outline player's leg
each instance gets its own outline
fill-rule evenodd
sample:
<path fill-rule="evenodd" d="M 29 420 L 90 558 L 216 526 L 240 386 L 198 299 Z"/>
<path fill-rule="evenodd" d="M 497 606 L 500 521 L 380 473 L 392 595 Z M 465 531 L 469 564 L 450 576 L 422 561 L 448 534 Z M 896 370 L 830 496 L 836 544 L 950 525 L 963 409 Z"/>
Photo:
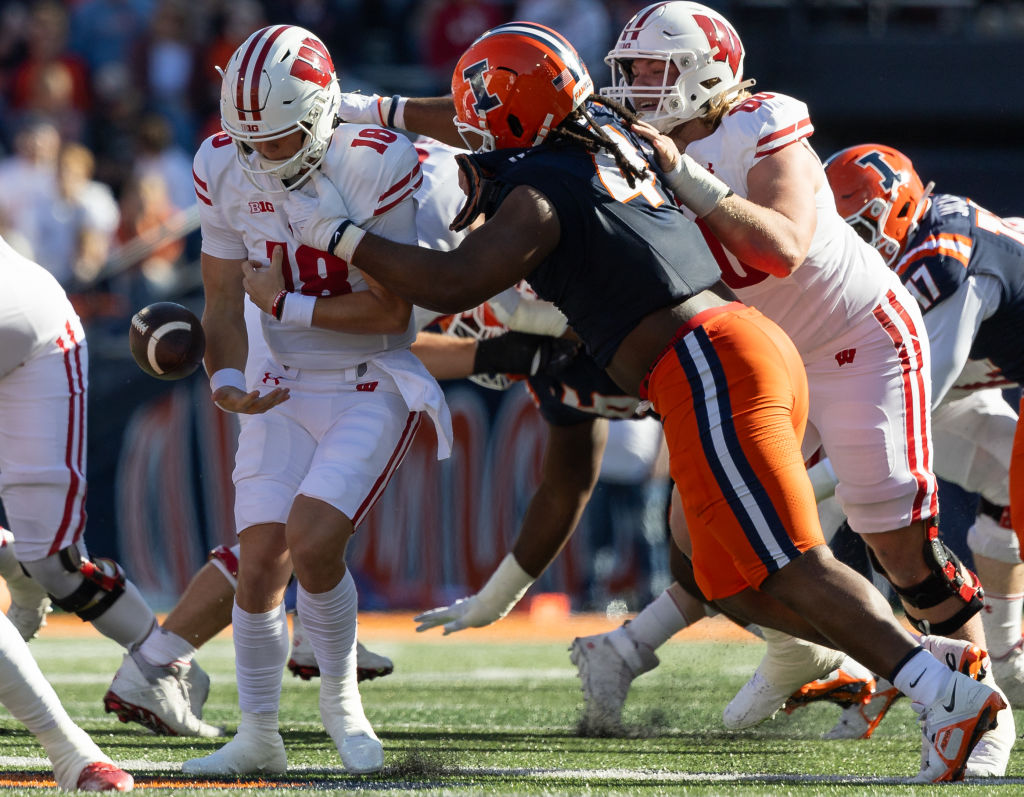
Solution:
<path fill-rule="evenodd" d="M 995 711 L 1006 705 L 992 690 L 950 670 L 921 648 L 896 620 L 883 596 L 865 579 L 835 560 L 825 547 L 817 517 L 814 494 L 798 449 L 806 414 L 806 385 L 801 363 L 790 341 L 755 311 L 750 309 L 717 315 L 683 338 L 650 374 L 650 396 L 664 420 L 671 456 L 671 470 L 682 495 L 693 540 L 695 575 L 704 595 L 723 602 L 749 585 L 766 592 L 804 618 L 826 639 L 868 666 L 890 674 L 898 686 L 921 706 L 924 729 L 937 742 L 928 749 L 929 758 L 919 777 L 930 780 L 959 778 L 978 734 L 992 725 Z M 724 550 L 732 556 L 732 572 L 715 556 Z M 962 731 L 952 736 L 940 732 L 955 725 Z M 948 701 L 951 689 L 960 699 Z"/>
<path fill-rule="evenodd" d="M 114 766 L 111 761 L 97 746 L 84 730 L 77 726 L 68 715 L 50 684 L 44 677 L 25 642 L 7 618 L 0 616 L 0 702 L 36 736 L 51 761 L 58 786 L 63 790 L 130 791 L 133 783 L 132 777 Z"/>
<path fill-rule="evenodd" d="M 14 534 L 8 529 L 0 527 L 0 576 L 5 580 L 11 600 L 7 613 L 7 616 L 25 641 L 33 639 L 46 624 L 46 617 L 52 610 L 51 600 L 45 589 L 25 573 L 17 559 L 14 548 Z"/>
<path fill-rule="evenodd" d="M 355 584 L 344 560 L 345 549 L 355 527 L 377 502 L 408 450 L 420 422 L 420 414 L 410 412 L 390 377 L 383 373 L 365 375 L 378 381 L 374 392 L 345 389 L 331 399 L 334 421 L 323 433 L 315 457 L 292 508 L 287 527 L 288 542 L 298 584 L 296 606 L 321 671 L 320 702 L 321 718 L 335 743 L 346 769 L 354 774 L 378 771 L 383 765 L 383 748 L 364 713 L 358 689 L 356 627 L 358 601 Z M 375 444 L 365 445 L 368 434 Z"/>

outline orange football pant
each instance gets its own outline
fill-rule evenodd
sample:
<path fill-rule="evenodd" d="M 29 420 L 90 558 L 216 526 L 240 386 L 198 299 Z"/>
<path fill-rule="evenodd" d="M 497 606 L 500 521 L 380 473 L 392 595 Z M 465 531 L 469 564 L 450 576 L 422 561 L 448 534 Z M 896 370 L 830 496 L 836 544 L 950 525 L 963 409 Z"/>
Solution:
<path fill-rule="evenodd" d="M 755 309 L 736 303 L 702 312 L 679 330 L 672 344 L 650 370 L 646 394 L 663 420 L 670 460 L 670 472 L 680 493 L 692 543 L 694 572 L 700 588 L 708 599 L 726 598 L 748 587 L 758 588 L 764 579 L 809 549 L 824 543 L 813 492 L 801 455 L 801 443 L 807 419 L 808 391 L 804 366 L 792 342 L 781 329 Z"/>

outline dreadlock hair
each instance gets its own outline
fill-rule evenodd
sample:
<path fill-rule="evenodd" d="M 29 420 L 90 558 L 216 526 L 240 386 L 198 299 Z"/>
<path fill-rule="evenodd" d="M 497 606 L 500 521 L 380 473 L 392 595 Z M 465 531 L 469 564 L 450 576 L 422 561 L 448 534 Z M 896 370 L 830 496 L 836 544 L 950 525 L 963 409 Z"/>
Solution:
<path fill-rule="evenodd" d="M 619 116 L 630 126 L 638 121 L 637 115 L 617 101 L 597 95 L 591 95 L 560 123 L 546 140 L 553 142 L 570 142 L 583 146 L 588 152 L 595 153 L 603 150 L 612 156 L 625 177 L 630 188 L 636 188 L 636 180 L 647 176 L 647 169 L 631 162 L 625 157 L 614 140 L 602 130 L 586 109 L 587 102 L 597 102 L 607 107 Z M 581 120 L 585 120 L 589 125 L 580 124 Z"/>

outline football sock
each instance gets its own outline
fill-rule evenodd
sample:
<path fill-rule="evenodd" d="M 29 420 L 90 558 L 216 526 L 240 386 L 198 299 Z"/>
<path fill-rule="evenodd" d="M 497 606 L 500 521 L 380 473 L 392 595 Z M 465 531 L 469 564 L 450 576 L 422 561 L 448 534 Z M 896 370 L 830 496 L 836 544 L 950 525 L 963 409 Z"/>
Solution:
<path fill-rule="evenodd" d="M 288 656 L 289 640 L 287 621 L 283 604 L 266 613 L 250 613 L 241 609 L 235 602 L 232 613 L 233 633 L 236 662 L 236 673 L 240 708 L 242 712 L 262 713 L 277 712 L 279 707 L 283 670 Z"/>
<path fill-rule="evenodd" d="M 676 633 L 684 628 L 689 624 L 668 590 L 666 590 L 641 610 L 636 617 L 630 620 L 626 628 L 628 635 L 638 644 L 642 644 L 654 650 L 661 646 Z"/>
<path fill-rule="evenodd" d="M 196 648 L 183 638 L 158 626 L 146 638 L 139 647 L 138 652 L 146 661 L 156 666 L 166 666 L 174 662 L 189 663 L 196 654 Z"/>
<path fill-rule="evenodd" d="M 927 651 L 920 648 L 902 664 L 893 677 L 889 678 L 896 688 L 916 702 L 926 707 L 934 703 L 946 686 L 953 673 L 949 668 Z"/>
<path fill-rule="evenodd" d="M 1024 594 L 999 595 L 986 590 L 985 595 L 985 605 L 982 618 L 988 652 L 994 659 L 1003 656 L 1021 640 L 1021 620 L 1024 607 Z"/>

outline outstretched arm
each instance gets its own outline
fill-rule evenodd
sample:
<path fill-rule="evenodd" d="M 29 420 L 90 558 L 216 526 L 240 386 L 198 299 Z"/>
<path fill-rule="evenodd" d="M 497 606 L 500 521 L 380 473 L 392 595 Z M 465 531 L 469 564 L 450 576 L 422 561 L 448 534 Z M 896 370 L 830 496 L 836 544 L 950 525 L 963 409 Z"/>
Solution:
<path fill-rule="evenodd" d="M 443 625 L 445 635 L 465 628 L 486 626 L 504 617 L 519 601 L 536 578 L 540 576 L 564 547 L 575 529 L 598 478 L 601 460 L 607 439 L 607 420 L 596 417 L 592 420 L 570 426 L 549 426 L 549 435 L 542 467 L 541 483 L 531 500 L 520 526 L 520 530 L 512 549 L 489 580 L 477 594 L 459 600 L 450 606 L 433 609 L 416 617 L 419 632 Z"/>
<path fill-rule="evenodd" d="M 432 138 L 455 147 L 464 149 L 465 145 L 454 124 L 455 111 L 452 96 L 425 98 L 409 98 L 398 96 L 366 95 L 355 93 L 343 93 L 339 116 L 346 122 L 375 124 L 381 126 L 403 129 Z"/>

